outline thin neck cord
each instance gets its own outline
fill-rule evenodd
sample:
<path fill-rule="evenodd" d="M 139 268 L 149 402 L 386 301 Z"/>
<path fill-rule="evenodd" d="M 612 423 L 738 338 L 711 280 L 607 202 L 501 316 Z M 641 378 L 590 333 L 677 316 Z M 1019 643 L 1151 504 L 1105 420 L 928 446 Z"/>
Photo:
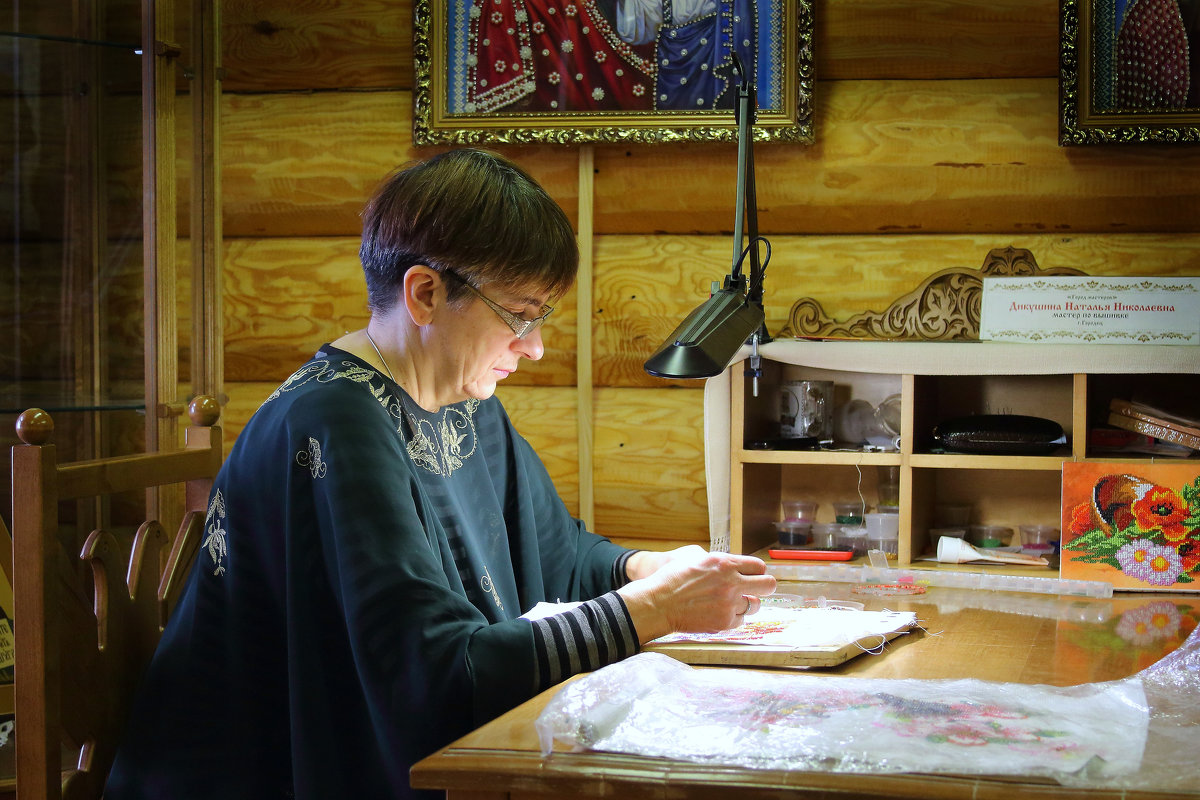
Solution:
<path fill-rule="evenodd" d="M 407 420 L 410 436 L 415 436 L 419 423 L 413 416 L 412 412 L 405 408 L 402 400 L 399 396 L 396 398 L 397 404 L 397 408 L 403 412 L 402 420 Z M 387 372 L 390 379 L 395 383 L 399 385 L 387 362 L 373 338 L 370 334 L 368 329 L 364 328 L 364 332 L 366 335 L 370 344 Z"/>
<path fill-rule="evenodd" d="M 388 374 L 390 379 L 395 383 L 398 383 L 387 362 L 370 333 L 368 328 L 364 328 L 364 332 L 367 336 L 368 340 Z"/>

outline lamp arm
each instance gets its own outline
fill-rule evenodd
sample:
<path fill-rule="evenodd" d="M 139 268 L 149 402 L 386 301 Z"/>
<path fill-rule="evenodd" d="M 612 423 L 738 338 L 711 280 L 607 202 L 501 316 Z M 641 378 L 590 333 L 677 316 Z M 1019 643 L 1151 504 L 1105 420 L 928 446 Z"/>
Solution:
<path fill-rule="evenodd" d="M 750 116 L 747 112 L 749 105 L 749 96 L 747 84 L 744 80 L 739 84 L 735 115 L 738 128 L 738 151 L 733 248 L 733 276 L 738 279 L 741 275 L 741 256 L 743 248 L 744 228 L 748 186 L 753 184 L 749 177 L 749 164 L 751 153 L 749 142 Z M 738 71 L 740 75 L 740 61 Z"/>
<path fill-rule="evenodd" d="M 736 110 L 738 129 L 738 162 L 737 191 L 734 232 L 734 266 L 730 280 L 740 288 L 743 283 L 741 267 L 748 250 L 751 264 L 745 302 L 763 310 L 764 273 L 765 266 L 760 259 L 752 128 L 756 110 L 756 94 L 753 81 L 749 79 L 735 51 L 732 55 L 739 80 Z M 758 396 L 758 383 L 762 373 L 759 345 L 771 339 L 763 321 L 750 338 L 752 351 L 744 370 L 745 377 L 750 379 L 754 398 Z M 748 243 L 743 249 L 743 220 L 747 225 Z"/>
<path fill-rule="evenodd" d="M 736 52 L 732 54 L 739 81 L 735 111 L 738 128 L 738 154 L 733 251 L 733 267 L 726 288 L 741 288 L 748 284 L 747 299 L 761 307 L 763 294 L 763 267 L 758 250 L 759 239 L 752 128 L 756 111 L 756 94 L 754 84 L 746 75 Z M 742 264 L 746 255 L 745 249 L 749 249 L 751 266 L 749 280 L 745 281 L 742 272 Z M 748 238 L 749 245 L 742 244 Z"/>
<path fill-rule="evenodd" d="M 757 209 L 751 131 L 755 106 L 753 82 L 747 76 L 735 51 L 733 58 L 739 81 L 735 111 L 738 128 L 738 171 L 733 264 L 722 288 L 711 293 L 708 299 L 687 316 L 643 366 L 650 375 L 666 378 L 707 378 L 720 374 L 731 362 L 743 345 L 749 341 L 752 346 L 749 375 L 756 395 L 760 373 L 758 345 L 771 340 L 765 326 L 763 303 L 763 282 L 766 266 L 770 259 L 770 244 L 758 235 Z M 748 254 L 751 264 L 749 279 L 742 273 L 742 266 Z M 743 224 L 749 225 L 749 244 L 743 247 Z M 766 243 L 766 261 L 760 260 L 759 246 Z"/>
<path fill-rule="evenodd" d="M 751 264 L 748 294 L 748 299 L 761 306 L 763 298 L 765 271 L 766 263 L 762 261 L 759 248 L 759 242 L 766 242 L 759 236 L 753 152 L 752 143 L 748 143 L 748 168 L 746 193 L 747 199 L 747 245 Z"/>

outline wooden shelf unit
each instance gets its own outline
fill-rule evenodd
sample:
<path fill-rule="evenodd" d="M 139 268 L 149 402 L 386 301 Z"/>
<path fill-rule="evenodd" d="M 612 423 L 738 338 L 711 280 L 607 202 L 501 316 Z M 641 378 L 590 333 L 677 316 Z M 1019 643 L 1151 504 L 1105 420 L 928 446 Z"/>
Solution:
<path fill-rule="evenodd" d="M 899 468 L 899 566 L 936 565 L 915 560 L 930 550 L 928 533 L 937 503 L 971 503 L 973 524 L 1005 525 L 1016 531 L 1022 524 L 1060 524 L 1061 464 L 1072 459 L 1148 463 L 1152 457 L 1092 457 L 1087 450 L 1087 428 L 1105 423 L 1111 397 L 1130 397 L 1141 387 L 1200 395 L 1200 348 L 1192 346 L 1142 346 L 1072 345 L 1064 347 L 989 343 L 918 343 L 777 341 L 765 347 L 757 397 L 738 363 L 729 369 L 729 550 L 755 554 L 778 540 L 773 523 L 782 518 L 781 501 L 807 499 L 818 502 L 817 522 L 834 522 L 833 502 L 860 501 L 871 507 L 878 505 L 876 488 L 883 468 Z M 837 406 L 859 396 L 876 404 L 891 387 L 901 396 L 900 450 L 896 452 L 746 450 L 744 442 L 776 436 L 780 388 L 784 379 L 834 380 Z M 1049 455 L 975 455 L 932 452 L 932 429 L 939 419 L 981 413 L 1005 413 L 1047 417 L 1062 425 L 1070 444 Z"/>

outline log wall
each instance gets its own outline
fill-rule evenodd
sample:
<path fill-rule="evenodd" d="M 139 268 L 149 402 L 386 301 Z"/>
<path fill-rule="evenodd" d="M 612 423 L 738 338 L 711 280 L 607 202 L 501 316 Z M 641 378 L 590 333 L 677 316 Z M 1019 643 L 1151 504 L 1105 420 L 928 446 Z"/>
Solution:
<path fill-rule="evenodd" d="M 814 145 L 762 145 L 755 150 L 760 226 L 774 247 L 766 284 L 768 328 L 778 331 L 793 298 L 813 295 L 836 317 L 883 307 L 934 271 L 956 266 L 979 267 L 989 249 L 1010 245 L 1030 249 L 1043 267 L 1071 266 L 1093 274 L 1200 275 L 1200 148 L 1187 146 L 1062 148 L 1057 145 L 1058 3 L 1054 0 L 817 0 Z M 363 324 L 367 317 L 356 254 L 361 204 L 379 180 L 398 164 L 439 151 L 412 146 L 411 2 L 372 0 L 225 0 L 222 24 L 224 63 L 222 129 L 226 389 L 231 399 L 222 420 L 233 438 L 262 399 L 321 343 Z M 500 148 L 538 177 L 574 220 L 583 208 L 592 230 L 592 308 L 576 309 L 573 294 L 546 329 L 548 356 L 514 375 L 499 392 L 515 422 L 542 455 L 570 508 L 580 508 L 582 474 L 593 480 L 594 528 L 624 543 L 653 547 L 708 541 L 700 384 L 651 380 L 640 364 L 729 267 L 736 167 L 731 143 L 664 146 L 594 145 L 591 202 L 580 202 L 579 150 L 555 145 Z M 575 336 L 581 313 L 591 316 L 591 413 L 577 414 Z M 592 430 L 591 471 L 580 466 L 578 425 Z"/>

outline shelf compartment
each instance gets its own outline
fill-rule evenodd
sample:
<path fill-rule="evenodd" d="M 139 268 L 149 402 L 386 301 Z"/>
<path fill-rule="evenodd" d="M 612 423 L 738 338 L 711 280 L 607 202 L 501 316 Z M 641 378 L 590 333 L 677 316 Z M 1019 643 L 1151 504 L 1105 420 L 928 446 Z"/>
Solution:
<path fill-rule="evenodd" d="M 1059 424 L 1069 440 L 1074 435 L 1073 414 L 1073 375 L 967 375 L 963 376 L 915 376 L 914 437 L 913 453 L 930 453 L 933 448 L 933 432 L 936 426 L 949 420 L 979 415 L 1018 415 L 1049 419 Z"/>
<path fill-rule="evenodd" d="M 1115 399 L 1138 402 L 1170 414 L 1191 419 L 1200 419 L 1200 376 L 1192 374 L 1138 375 L 1091 374 L 1086 376 L 1085 384 L 1078 391 L 1082 394 L 1087 431 L 1097 428 L 1117 428 L 1108 422 L 1110 411 L 1109 404 Z M 1117 461 L 1159 458 L 1167 460 L 1178 460 L 1180 456 L 1154 455 L 1148 453 L 1114 452 L 1092 447 L 1089 442 L 1082 452 L 1091 460 Z M 1121 434 L 1137 435 L 1122 429 Z"/>
<path fill-rule="evenodd" d="M 902 462 L 901 454 L 897 452 L 870 452 L 818 450 L 808 451 L 787 451 L 741 450 L 736 457 L 743 463 L 784 464 L 816 464 L 878 466 L 899 466 Z"/>
<path fill-rule="evenodd" d="M 878 486 L 883 479 L 882 468 L 898 466 L 897 458 L 892 463 L 859 464 L 833 464 L 827 462 L 773 464 L 749 463 L 734 471 L 733 485 L 740 485 L 742 501 L 739 508 L 731 508 L 731 547 L 734 552 L 749 552 L 778 543 L 778 533 L 774 524 L 783 518 L 782 502 L 792 500 L 809 500 L 817 503 L 816 522 L 835 523 L 834 502 L 861 502 L 871 511 L 879 505 Z"/>
<path fill-rule="evenodd" d="M 766 547 L 777 541 L 777 532 L 772 524 L 780 518 L 781 506 L 781 464 L 747 464 L 736 466 L 731 473 L 730 538 L 730 551 L 736 553 L 746 553 Z"/>
<path fill-rule="evenodd" d="M 935 522 L 935 509 L 938 504 L 969 504 L 972 508 L 969 524 L 996 525 L 1012 528 L 1014 535 L 1021 525 L 1044 524 L 1059 527 L 1060 521 L 1061 477 L 1048 475 L 1042 470 L 1014 470 L 1003 466 L 988 470 L 953 470 L 913 468 L 912 473 L 912 503 L 910 511 L 913 559 L 933 550 L 928 532 Z"/>
<path fill-rule="evenodd" d="M 1062 462 L 1071 460 L 1070 452 L 1065 452 L 1060 455 L 1032 456 L 1008 455 L 934 454 L 914 454 L 909 457 L 909 464 L 913 467 L 953 470 L 962 469 L 1007 470 L 1061 471 Z"/>
<path fill-rule="evenodd" d="M 747 381 L 737 390 L 732 401 L 738 408 L 737 414 L 743 420 L 742 441 L 749 441 L 777 438 L 780 434 L 780 416 L 782 388 L 787 381 L 800 380 L 827 381 L 833 383 L 834 403 L 831 415 L 852 400 L 864 401 L 876 407 L 890 396 L 902 394 L 902 376 L 799 367 L 764 360 L 757 397 L 753 395 Z"/>

